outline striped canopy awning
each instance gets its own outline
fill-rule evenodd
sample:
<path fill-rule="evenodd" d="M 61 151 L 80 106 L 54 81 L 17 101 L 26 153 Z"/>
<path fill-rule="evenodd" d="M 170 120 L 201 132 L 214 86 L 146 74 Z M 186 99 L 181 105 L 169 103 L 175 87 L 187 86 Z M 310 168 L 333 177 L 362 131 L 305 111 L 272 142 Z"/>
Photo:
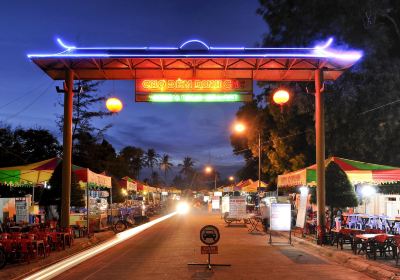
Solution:
<path fill-rule="evenodd" d="M 61 158 L 50 158 L 52 159 L 45 160 L 38 162 L 25 165 L 10 167 L 0 168 L 0 184 L 7 185 L 15 187 L 26 186 L 34 186 L 38 185 L 43 184 L 50 179 L 54 171 L 54 170 L 61 161 Z"/>
<path fill-rule="evenodd" d="M 325 161 L 326 166 L 332 161 L 339 165 L 341 169 L 345 172 L 352 184 L 359 184 L 363 183 L 372 184 L 387 184 L 400 182 L 400 168 L 357 161 L 336 157 L 331 157 Z M 303 169 L 278 176 L 278 187 L 288 187 L 305 185 L 314 186 L 316 185 L 317 178 L 316 171 L 316 164 Z"/>

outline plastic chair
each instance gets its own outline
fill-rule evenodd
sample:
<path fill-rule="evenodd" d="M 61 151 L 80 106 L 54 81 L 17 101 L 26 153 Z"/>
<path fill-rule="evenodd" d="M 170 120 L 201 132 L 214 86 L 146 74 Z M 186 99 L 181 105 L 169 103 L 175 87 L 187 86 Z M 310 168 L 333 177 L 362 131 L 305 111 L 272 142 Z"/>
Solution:
<path fill-rule="evenodd" d="M 44 249 L 44 257 L 46 257 L 46 252 L 49 256 L 51 252 L 51 246 L 49 240 L 49 234 L 45 232 L 40 232 L 37 237 L 38 239 L 43 241 Z"/>
<path fill-rule="evenodd" d="M 7 233 L 2 233 L 1 232 L 0 237 L 1 240 L 10 239 L 12 238 L 11 234 Z"/>
<path fill-rule="evenodd" d="M 20 239 L 22 240 L 18 240 L 19 249 L 18 251 L 20 254 L 20 260 L 24 260 L 28 262 L 28 265 L 30 262 L 31 257 L 33 257 L 36 252 L 33 248 L 31 240 L 25 239 Z"/>
<path fill-rule="evenodd" d="M 395 253 L 396 257 L 396 265 L 398 265 L 399 258 L 400 252 L 400 236 L 394 236 L 393 239 L 393 245 L 397 246 L 396 247 L 395 249 L 396 249 Z"/>
<path fill-rule="evenodd" d="M 353 240 L 352 231 L 353 230 L 344 228 L 339 231 L 339 236 L 337 244 L 337 248 L 338 247 L 340 243 L 341 250 L 343 250 L 343 245 L 346 244 L 350 244 L 352 249 L 353 247 Z"/>
<path fill-rule="evenodd" d="M 11 233 L 11 238 L 17 240 L 22 238 L 22 233 L 18 233 L 14 232 L 15 233 Z"/>
<path fill-rule="evenodd" d="M 385 256 L 385 260 L 387 257 L 387 253 L 393 252 L 392 251 L 391 245 L 390 243 L 387 235 L 382 234 L 375 237 L 374 242 L 374 259 L 376 259 L 376 254 L 378 250 L 380 254 L 380 256 Z"/>
<path fill-rule="evenodd" d="M 348 224 L 347 224 L 349 228 L 357 228 L 358 222 L 357 216 L 353 215 L 349 215 L 348 220 Z"/>

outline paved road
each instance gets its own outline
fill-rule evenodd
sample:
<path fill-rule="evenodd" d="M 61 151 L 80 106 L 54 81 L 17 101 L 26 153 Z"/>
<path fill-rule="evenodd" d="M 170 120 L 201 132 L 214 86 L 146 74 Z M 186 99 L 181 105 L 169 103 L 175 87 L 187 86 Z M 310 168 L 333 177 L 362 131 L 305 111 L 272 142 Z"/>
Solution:
<path fill-rule="evenodd" d="M 227 228 L 218 215 L 212 215 L 204 213 L 192 213 L 185 216 L 176 216 L 153 227 L 123 243 L 75 267 L 55 279 L 59 280 L 83 279 L 104 280 L 131 279 L 275 279 L 281 280 L 286 279 L 371 279 L 362 274 L 323 259 L 314 255 L 291 246 L 269 246 L 265 235 L 249 234 L 245 227 L 231 227 Z M 214 224 L 219 227 L 221 234 L 219 245 L 220 254 L 211 260 L 217 263 L 230 263 L 233 267 L 219 267 L 209 271 L 202 267 L 188 267 L 187 262 L 203 262 L 207 259 L 205 255 L 200 255 L 199 229 L 206 224 Z"/>

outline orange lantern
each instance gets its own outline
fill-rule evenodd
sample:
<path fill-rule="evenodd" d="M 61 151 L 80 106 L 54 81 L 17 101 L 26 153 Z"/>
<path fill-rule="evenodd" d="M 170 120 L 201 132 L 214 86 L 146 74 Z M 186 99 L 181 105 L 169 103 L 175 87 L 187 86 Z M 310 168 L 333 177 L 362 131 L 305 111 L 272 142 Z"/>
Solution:
<path fill-rule="evenodd" d="M 106 104 L 107 109 L 111 112 L 113 113 L 117 113 L 121 111 L 123 107 L 123 105 L 121 101 L 117 98 L 112 97 L 112 98 L 107 99 Z"/>
<path fill-rule="evenodd" d="M 281 90 L 277 90 L 273 95 L 273 101 L 277 104 L 281 106 L 287 102 L 289 100 L 290 96 L 288 91 L 283 89 L 279 89 Z"/>

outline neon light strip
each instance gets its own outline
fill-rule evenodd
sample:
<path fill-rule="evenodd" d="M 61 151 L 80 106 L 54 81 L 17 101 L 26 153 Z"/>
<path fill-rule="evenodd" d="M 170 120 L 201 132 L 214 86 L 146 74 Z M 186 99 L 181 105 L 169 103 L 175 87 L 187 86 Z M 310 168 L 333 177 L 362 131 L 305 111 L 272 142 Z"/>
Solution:
<path fill-rule="evenodd" d="M 199 43 L 204 46 L 208 49 L 210 49 L 210 47 L 204 42 L 200 40 L 196 39 L 191 39 L 193 40 L 189 40 L 181 44 L 182 45 L 178 48 L 181 49 L 186 45 L 190 43 L 195 43 L 193 42 Z"/>
<path fill-rule="evenodd" d="M 195 39 L 184 42 L 179 48 L 175 47 L 81 47 L 69 46 L 64 43 L 60 38 L 57 38 L 57 42 L 58 42 L 60 46 L 68 50 L 74 49 L 81 50 L 97 50 L 110 49 L 114 50 L 119 49 L 129 49 L 133 50 L 134 49 L 143 50 L 147 49 L 162 50 L 176 50 L 181 49 L 187 44 L 194 42 L 198 42 L 204 46 L 208 49 L 213 50 L 211 49 L 218 50 L 302 50 L 323 49 L 327 48 L 333 43 L 333 39 L 331 36 L 324 45 L 320 46 L 312 47 L 305 47 L 299 48 L 293 47 L 271 48 L 256 48 L 234 47 L 213 47 L 209 46 L 204 42 L 200 40 Z"/>
<path fill-rule="evenodd" d="M 59 38 L 57 38 L 57 43 L 58 41 L 59 45 L 68 50 L 75 49 L 77 48 L 74 46 L 69 46 L 63 43 L 63 41 Z"/>
<path fill-rule="evenodd" d="M 329 38 L 327 42 L 321 46 L 318 46 L 318 45 L 314 48 L 317 49 L 325 49 L 329 47 L 333 42 L 333 38 L 331 38 L 333 37 Z"/>
<path fill-rule="evenodd" d="M 172 55 L 164 54 L 71 54 L 67 53 L 53 54 L 32 54 L 28 55 L 28 58 L 79 58 L 89 57 L 110 58 L 116 57 L 129 58 L 139 58 L 143 57 L 150 58 L 193 58 L 191 57 L 204 58 L 212 57 L 219 58 L 226 58 L 224 57 L 233 58 L 299 58 L 331 58 L 345 60 L 357 60 L 362 57 L 362 52 L 345 53 L 321 52 L 322 53 L 308 54 L 272 54 L 268 53 L 260 54 L 196 54 L 170 54 Z"/>
<path fill-rule="evenodd" d="M 26 280 L 42 280 L 51 279 L 58 275 L 75 266 L 95 256 L 120 243 L 130 238 L 155 225 L 163 221 L 172 217 L 178 213 L 174 212 L 147 223 L 131 229 L 125 231 L 118 234 L 112 239 L 92 248 L 61 261 L 42 270 L 22 279 Z"/>
<path fill-rule="evenodd" d="M 248 94 L 230 93 L 217 93 L 219 94 L 213 93 L 202 94 L 196 93 L 155 93 L 146 95 L 147 100 L 141 102 L 181 102 L 185 103 L 194 102 L 239 102 L 248 100 L 252 96 Z"/>
<path fill-rule="evenodd" d="M 66 45 L 59 37 L 57 41 L 62 47 L 66 49 L 64 52 L 53 54 L 29 54 L 27 58 L 53 58 L 57 57 L 64 58 L 70 58 L 99 57 L 97 58 L 129 57 L 168 58 L 181 58 L 190 57 L 205 58 L 209 57 L 246 58 L 317 58 L 334 58 L 332 59 L 355 61 L 362 57 L 362 52 L 357 52 L 355 51 L 339 53 L 332 50 L 327 50 L 333 42 L 333 38 L 329 38 L 323 45 L 318 45 L 313 48 L 257 48 L 225 47 L 210 47 L 202 41 L 195 39 L 184 42 L 179 48 L 169 47 L 146 47 L 128 48 L 124 47 L 120 48 L 81 48 Z M 201 44 L 209 50 L 232 51 L 236 50 L 241 51 L 269 51 L 275 50 L 294 51 L 302 51 L 307 50 L 311 52 L 304 54 L 305 53 L 296 54 L 292 52 L 290 53 L 268 53 L 245 54 L 241 53 L 237 54 L 201 54 L 197 53 L 193 54 L 188 53 L 166 54 L 126 54 L 122 53 L 116 54 L 103 53 L 87 54 L 74 54 L 73 51 L 80 50 L 122 50 L 161 50 L 181 50 L 186 45 L 193 42 L 196 42 Z"/>

